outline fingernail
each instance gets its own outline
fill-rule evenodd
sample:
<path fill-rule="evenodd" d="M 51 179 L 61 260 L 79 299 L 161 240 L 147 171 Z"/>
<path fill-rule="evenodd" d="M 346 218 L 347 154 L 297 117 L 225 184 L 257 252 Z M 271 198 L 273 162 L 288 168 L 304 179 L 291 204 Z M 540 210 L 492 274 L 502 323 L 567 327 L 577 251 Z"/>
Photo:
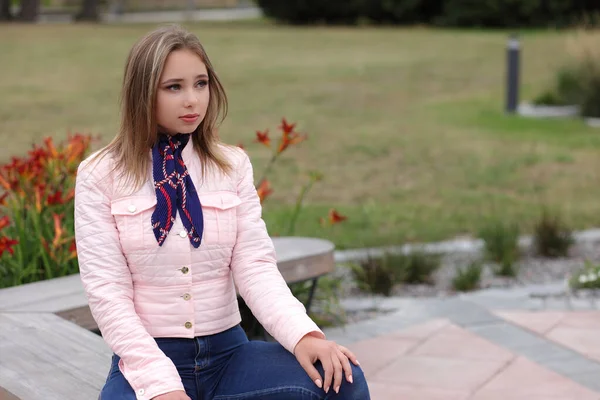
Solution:
<path fill-rule="evenodd" d="M 360 365 L 360 363 L 357 359 L 356 361 L 356 364 L 359 365 Z"/>
<path fill-rule="evenodd" d="M 322 387 L 322 383 L 320 379 L 316 379 L 315 382 L 316 385 L 320 388 Z"/>
<path fill-rule="evenodd" d="M 339 388 L 341 387 L 337 386 L 335 389 L 335 392 L 338 393 L 339 393 Z"/>
<path fill-rule="evenodd" d="M 351 383 L 353 383 L 353 379 L 352 375 L 349 375 L 348 377 L 348 381 Z"/>
<path fill-rule="evenodd" d="M 325 393 L 328 393 L 329 387 L 327 387 L 326 389 L 325 387 L 325 391 L 324 389 Z"/>

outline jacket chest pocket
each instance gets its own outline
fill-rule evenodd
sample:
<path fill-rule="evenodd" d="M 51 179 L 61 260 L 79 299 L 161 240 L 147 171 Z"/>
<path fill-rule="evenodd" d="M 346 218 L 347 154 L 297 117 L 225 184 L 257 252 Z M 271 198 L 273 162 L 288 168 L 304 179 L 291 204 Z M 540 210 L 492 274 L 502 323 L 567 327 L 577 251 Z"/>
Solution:
<path fill-rule="evenodd" d="M 204 229 L 202 241 L 203 244 L 212 245 L 216 244 L 231 245 L 235 244 L 237 233 L 237 206 L 241 204 L 241 200 L 236 194 L 229 192 L 216 192 L 214 193 L 208 193 L 200 194 L 200 200 L 202 207 L 204 225 Z"/>
<path fill-rule="evenodd" d="M 155 209 L 157 202 L 155 197 L 151 196 L 133 196 L 129 197 L 125 197 L 115 200 L 111 204 L 111 212 L 114 217 L 119 234 L 121 244 L 125 252 L 133 251 L 142 249 L 147 245 L 150 240 L 155 240 L 151 225 L 151 216 Z"/>

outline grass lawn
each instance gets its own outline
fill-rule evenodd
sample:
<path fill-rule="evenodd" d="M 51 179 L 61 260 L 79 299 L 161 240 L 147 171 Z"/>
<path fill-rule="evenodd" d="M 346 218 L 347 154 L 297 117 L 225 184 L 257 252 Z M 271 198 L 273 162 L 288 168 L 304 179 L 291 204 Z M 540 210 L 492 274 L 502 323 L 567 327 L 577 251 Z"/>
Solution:
<path fill-rule="evenodd" d="M 326 175 L 309 195 L 295 233 L 332 238 L 339 247 L 375 246 L 441 239 L 475 233 L 489 215 L 521 221 L 529 231 L 543 204 L 560 209 L 576 229 L 600 225 L 600 187 L 596 170 L 600 171 L 600 132 L 577 120 L 562 121 L 534 120 L 503 115 L 503 97 L 506 32 L 411 29 L 288 28 L 259 23 L 219 23 L 188 25 L 202 40 L 230 96 L 230 114 L 221 129 L 221 138 L 232 144 L 244 142 L 254 162 L 257 176 L 268 159 L 267 150 L 252 142 L 256 130 L 270 128 L 273 133 L 284 115 L 310 135 L 310 140 L 287 153 L 272 176 L 275 193 L 265 204 L 265 217 L 273 235 L 282 232 L 305 172 L 316 168 Z M 0 53 L 3 61 L 0 79 L 1 162 L 25 153 L 31 144 L 50 134 L 59 140 L 72 131 L 100 134 L 104 145 L 116 132 L 118 120 L 118 96 L 125 57 L 133 41 L 153 26 L 42 25 L 38 26 L 0 25 Z M 529 32 L 523 35 L 522 98 L 532 98 L 551 81 L 557 66 L 569 59 L 566 48 L 567 33 Z M 332 206 L 350 218 L 331 230 L 321 228 L 317 221 Z"/>

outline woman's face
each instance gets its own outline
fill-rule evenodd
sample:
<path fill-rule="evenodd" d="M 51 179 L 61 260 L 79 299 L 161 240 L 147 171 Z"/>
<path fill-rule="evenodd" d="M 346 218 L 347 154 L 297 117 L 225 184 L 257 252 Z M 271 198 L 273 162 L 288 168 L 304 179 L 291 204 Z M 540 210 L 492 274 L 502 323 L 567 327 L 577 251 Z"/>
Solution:
<path fill-rule="evenodd" d="M 156 101 L 156 112 L 159 131 L 173 135 L 179 133 L 193 133 L 205 117 L 209 102 L 210 94 L 208 82 L 208 75 L 206 67 L 199 56 L 190 50 L 183 49 L 171 52 L 168 56 L 158 86 Z"/>

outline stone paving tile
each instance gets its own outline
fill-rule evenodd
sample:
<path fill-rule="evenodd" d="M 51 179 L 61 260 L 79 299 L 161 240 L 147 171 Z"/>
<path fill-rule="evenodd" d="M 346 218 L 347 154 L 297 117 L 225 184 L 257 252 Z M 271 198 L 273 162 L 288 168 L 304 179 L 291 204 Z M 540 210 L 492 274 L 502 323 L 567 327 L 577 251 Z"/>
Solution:
<path fill-rule="evenodd" d="M 417 345 L 418 341 L 414 339 L 391 339 L 388 337 L 380 337 L 372 339 L 365 340 L 347 346 L 356 356 L 367 378 L 371 377 L 379 371 L 393 362 L 409 350 Z"/>
<path fill-rule="evenodd" d="M 473 395 L 472 400 L 519 399 L 544 399 L 596 400 L 600 399 L 600 394 L 592 391 L 571 380 L 538 365 L 523 357 L 519 357 Z"/>
<path fill-rule="evenodd" d="M 374 381 L 387 384 L 419 386 L 438 389 L 470 392 L 481 386 L 503 368 L 506 363 L 501 361 L 487 361 L 460 359 L 444 357 L 420 356 L 401 356 L 394 362 L 371 377 Z"/>
<path fill-rule="evenodd" d="M 561 324 L 547 334 L 547 338 L 585 355 L 596 352 L 597 353 L 600 349 L 600 329 L 590 329 L 572 328 Z"/>
<path fill-rule="evenodd" d="M 515 357 L 513 353 L 478 336 L 470 332 L 451 324 L 449 324 L 432 336 L 409 352 L 410 355 L 419 356 L 433 356 L 464 359 L 507 362 Z"/>
<path fill-rule="evenodd" d="M 399 385 L 387 383 L 380 383 L 376 381 L 369 381 L 369 387 L 371 398 L 373 400 L 467 400 L 469 397 L 469 391 L 446 390 L 440 389 L 413 386 Z"/>
<path fill-rule="evenodd" d="M 494 313 L 500 317 L 508 321 L 540 334 L 544 334 L 557 325 L 560 321 L 564 319 L 567 313 L 554 311 L 540 312 L 514 311 L 495 311 Z"/>
<path fill-rule="evenodd" d="M 562 327 L 566 327 L 586 329 L 591 329 L 600 330 L 600 311 L 574 311 L 566 314 L 565 318 L 561 320 L 558 326 Z"/>
<path fill-rule="evenodd" d="M 407 328 L 391 333 L 387 336 L 391 338 L 395 338 L 414 339 L 423 340 L 440 331 L 445 327 L 449 326 L 450 322 L 445 319 L 433 319 L 433 320 Z"/>

